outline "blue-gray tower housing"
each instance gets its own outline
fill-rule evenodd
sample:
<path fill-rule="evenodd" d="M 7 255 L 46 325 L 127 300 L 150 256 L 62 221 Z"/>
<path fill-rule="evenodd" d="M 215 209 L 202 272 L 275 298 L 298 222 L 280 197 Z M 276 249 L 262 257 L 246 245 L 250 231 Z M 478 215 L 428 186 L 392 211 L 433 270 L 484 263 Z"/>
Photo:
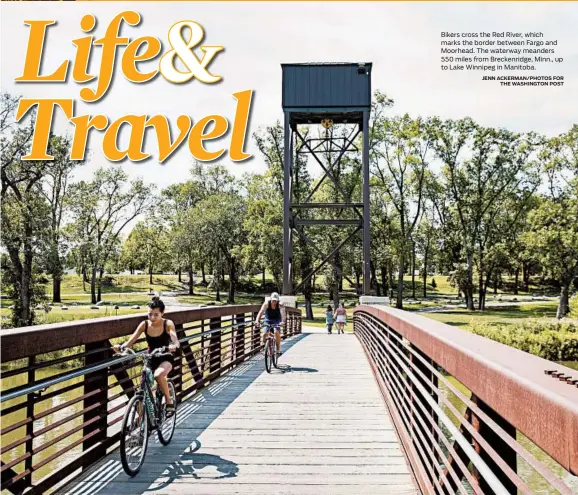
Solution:
<path fill-rule="evenodd" d="M 371 108 L 371 63 L 282 63 L 282 104 L 284 115 L 284 272 L 283 294 L 292 295 L 339 251 L 344 244 L 361 230 L 363 235 L 363 294 L 368 295 L 370 290 L 369 138 L 368 133 Z M 294 284 L 293 255 L 293 234 L 295 230 L 307 243 L 311 242 L 304 233 L 304 227 L 312 225 L 353 225 L 358 227 L 328 254 L 318 266 L 305 276 L 299 285 Z M 339 164 L 347 151 L 359 151 L 354 143 L 360 132 L 362 136 L 362 201 L 353 202 L 332 172 L 335 165 Z M 293 192 L 294 172 L 294 161 L 298 152 L 310 153 L 325 172 L 314 190 L 305 201 L 296 204 Z M 353 219 L 300 219 L 299 212 L 309 208 L 352 210 L 357 216 Z M 311 139 L 298 130 L 303 126 L 321 124 L 327 129 L 337 124 L 343 127 L 353 127 L 353 132 L 347 137 L 337 137 L 331 132 L 327 131 L 323 139 Z M 311 201 L 314 192 L 327 176 L 331 180 L 343 198 L 343 202 L 317 203 Z M 327 158 L 327 151 L 334 157 L 329 164 L 315 155 L 324 153 Z"/>

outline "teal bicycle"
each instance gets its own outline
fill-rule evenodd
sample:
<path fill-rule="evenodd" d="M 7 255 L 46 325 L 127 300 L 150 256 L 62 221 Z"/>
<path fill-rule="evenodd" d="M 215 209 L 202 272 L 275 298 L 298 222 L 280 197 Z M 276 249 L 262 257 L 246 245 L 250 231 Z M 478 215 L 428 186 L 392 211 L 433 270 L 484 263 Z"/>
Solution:
<path fill-rule="evenodd" d="M 169 392 L 176 409 L 171 417 L 166 418 L 166 400 L 159 386 L 154 395 L 152 389 L 154 377 L 149 365 L 151 359 L 156 356 L 171 355 L 167 347 L 161 347 L 143 356 L 144 363 L 141 375 L 140 387 L 136 387 L 134 396 L 130 400 L 125 411 L 121 429 L 120 454 L 122 465 L 125 472 L 132 477 L 138 474 L 144 462 L 150 433 L 156 428 L 159 440 L 164 445 L 168 445 L 173 437 L 176 425 L 177 406 L 175 388 L 172 381 L 168 379 Z M 132 349 L 126 348 L 120 355 L 135 354 Z"/>

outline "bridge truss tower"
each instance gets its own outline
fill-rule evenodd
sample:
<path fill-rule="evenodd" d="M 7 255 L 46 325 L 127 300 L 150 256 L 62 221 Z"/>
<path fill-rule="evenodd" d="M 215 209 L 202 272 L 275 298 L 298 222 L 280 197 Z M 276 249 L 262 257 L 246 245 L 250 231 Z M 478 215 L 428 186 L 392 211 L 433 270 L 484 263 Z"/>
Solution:
<path fill-rule="evenodd" d="M 369 123 L 371 108 L 371 63 L 315 63 L 311 64 L 282 64 L 282 103 L 284 114 L 284 193 L 283 295 L 293 295 L 328 262 L 332 263 L 334 255 L 361 233 L 363 250 L 362 263 L 362 291 L 365 296 L 370 294 L 370 222 L 369 167 Z M 334 172 L 347 152 L 359 152 L 356 142 L 358 135 L 362 134 L 361 172 L 362 178 L 361 198 L 353 202 L 343 182 Z M 306 199 L 296 197 L 294 186 L 297 180 L 295 163 L 301 154 L 310 154 L 324 173 Z M 352 230 L 327 253 L 316 247 L 304 231 L 311 226 L 354 226 Z M 300 282 L 296 284 L 293 251 L 295 235 L 299 235 L 323 260 L 303 276 Z M 341 199 L 335 202 L 315 202 L 313 198 L 320 185 L 327 178 L 332 181 Z M 303 212 L 313 209 L 353 212 L 353 218 L 324 218 L 306 219 Z M 321 130 L 318 138 L 310 137 L 309 129 L 314 126 Z M 333 125 L 338 125 L 341 132 L 338 136 L 333 131 Z M 346 274 L 341 275 L 351 282 Z"/>

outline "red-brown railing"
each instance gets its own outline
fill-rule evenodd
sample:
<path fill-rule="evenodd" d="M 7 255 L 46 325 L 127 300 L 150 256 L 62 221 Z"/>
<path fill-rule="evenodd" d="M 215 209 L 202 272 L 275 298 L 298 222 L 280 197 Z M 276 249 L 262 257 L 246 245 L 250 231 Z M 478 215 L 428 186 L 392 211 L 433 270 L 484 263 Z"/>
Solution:
<path fill-rule="evenodd" d="M 578 444 L 578 372 L 524 352 L 422 316 L 387 307 L 358 306 L 354 313 L 354 329 L 364 348 L 423 494 L 502 494 L 557 493 L 569 495 L 578 491 Z"/>
<path fill-rule="evenodd" d="M 114 357 L 110 346 L 118 341 L 125 341 L 147 315 L 104 318 L 8 330 L 1 333 L 2 392 L 1 399 L 1 476 L 3 493 L 26 494 L 47 493 L 71 478 L 116 448 L 125 407 L 131 395 L 143 361 L 133 357 Z M 167 312 L 166 317 L 174 321 L 181 344 L 172 374 L 179 403 L 226 371 L 256 354 L 263 346 L 254 324 L 259 305 L 238 305 Z M 283 328 L 283 338 L 301 333 L 301 311 L 288 307 L 287 326 Z M 143 349 L 146 344 L 143 337 L 134 347 L 136 351 Z"/>

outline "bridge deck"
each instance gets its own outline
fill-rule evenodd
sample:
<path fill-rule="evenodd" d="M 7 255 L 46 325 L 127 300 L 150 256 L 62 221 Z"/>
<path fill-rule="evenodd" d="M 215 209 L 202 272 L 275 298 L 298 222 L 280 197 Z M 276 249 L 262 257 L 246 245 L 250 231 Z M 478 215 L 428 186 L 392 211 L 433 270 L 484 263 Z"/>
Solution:
<path fill-rule="evenodd" d="M 250 360 L 180 406 L 177 430 L 170 445 L 165 447 L 159 444 L 155 434 L 151 438 L 145 464 L 139 474 L 131 480 L 122 470 L 118 453 L 113 453 L 60 492 L 71 495 L 178 494 L 227 495 L 231 494 L 274 495 L 417 494 L 418 490 L 403 455 L 390 419 L 362 349 L 355 336 L 306 333 L 284 342 L 285 353 L 279 360 L 284 370 L 266 374 L 261 356 Z"/>

